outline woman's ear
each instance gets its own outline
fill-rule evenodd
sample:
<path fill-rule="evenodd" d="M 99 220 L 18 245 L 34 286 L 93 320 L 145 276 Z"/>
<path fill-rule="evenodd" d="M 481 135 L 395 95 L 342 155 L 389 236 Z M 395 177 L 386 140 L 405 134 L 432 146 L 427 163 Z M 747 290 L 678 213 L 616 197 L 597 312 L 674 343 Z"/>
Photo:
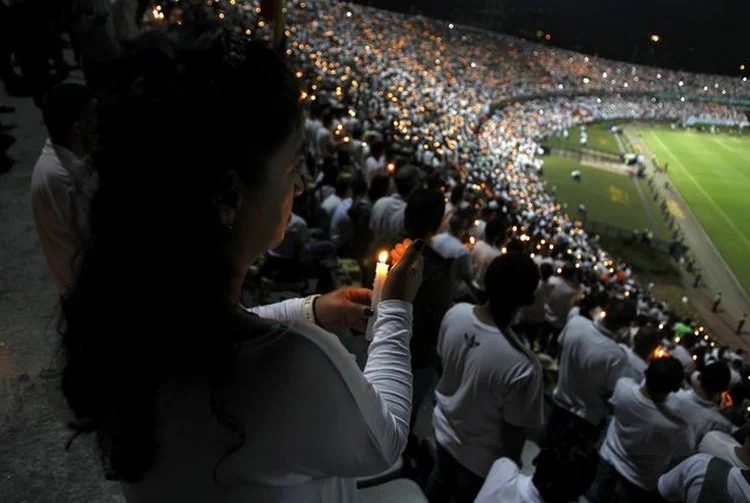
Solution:
<path fill-rule="evenodd" d="M 237 212 L 240 208 L 242 204 L 242 199 L 240 191 L 240 181 L 236 171 L 230 170 L 222 176 L 217 187 L 213 191 L 213 203 L 219 213 L 220 220 L 223 225 L 229 228 L 233 226 Z"/>

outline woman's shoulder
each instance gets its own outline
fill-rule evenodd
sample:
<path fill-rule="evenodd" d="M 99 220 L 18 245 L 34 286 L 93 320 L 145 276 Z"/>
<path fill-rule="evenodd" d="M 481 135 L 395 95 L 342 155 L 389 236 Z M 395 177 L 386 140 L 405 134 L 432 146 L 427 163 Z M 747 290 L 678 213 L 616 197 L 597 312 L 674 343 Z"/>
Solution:
<path fill-rule="evenodd" d="M 261 359 L 274 362 L 278 369 L 282 367 L 301 369 L 316 368 L 320 370 L 327 366 L 337 368 L 347 367 L 353 364 L 354 358 L 344 347 L 337 336 L 315 325 L 305 322 L 282 323 L 277 321 L 251 315 L 244 319 L 241 329 L 246 330 L 247 338 L 238 337 L 236 354 L 240 367 L 244 361 Z M 251 335 L 258 332 L 262 334 L 255 336 Z"/>

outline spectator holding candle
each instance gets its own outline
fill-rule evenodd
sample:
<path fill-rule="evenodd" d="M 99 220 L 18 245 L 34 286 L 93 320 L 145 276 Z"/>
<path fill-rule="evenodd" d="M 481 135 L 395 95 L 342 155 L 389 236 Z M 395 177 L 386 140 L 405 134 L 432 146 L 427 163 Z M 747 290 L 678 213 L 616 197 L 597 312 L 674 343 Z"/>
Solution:
<path fill-rule="evenodd" d="M 78 433 L 95 433 L 107 478 L 121 482 L 128 503 L 159 501 L 321 501 L 346 502 L 355 500 L 355 477 L 373 475 L 393 465 L 406 444 L 411 403 L 410 341 L 413 300 L 421 282 L 422 262 L 419 242 L 411 246 L 385 282 L 367 363 L 362 373 L 335 336 L 320 327 L 345 326 L 363 329 L 370 309 L 368 290 L 345 290 L 315 298 L 295 299 L 249 311 L 241 305 L 241 286 L 248 268 L 264 251 L 281 243 L 295 194 L 299 194 L 298 156 L 303 147 L 302 120 L 296 79 L 272 51 L 230 31 L 210 30 L 195 38 L 188 33 L 155 36 L 133 56 L 105 110 L 99 163 L 101 183 L 92 203 L 91 239 L 83 254 L 82 270 L 64 307 L 63 341 L 67 359 L 62 385 Z M 157 137 L 167 144 L 182 143 L 185 149 L 163 149 Z M 133 167 L 148 173 L 148 177 L 134 176 Z M 194 127 L 196 123 L 213 125 L 208 129 Z"/>

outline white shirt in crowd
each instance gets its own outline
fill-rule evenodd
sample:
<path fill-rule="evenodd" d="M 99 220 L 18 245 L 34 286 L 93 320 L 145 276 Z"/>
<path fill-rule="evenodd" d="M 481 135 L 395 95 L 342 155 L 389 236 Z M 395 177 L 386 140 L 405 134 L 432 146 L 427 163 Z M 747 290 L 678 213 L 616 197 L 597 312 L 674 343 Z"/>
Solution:
<path fill-rule="evenodd" d="M 624 344 L 618 344 L 625 352 L 627 356 L 627 365 L 624 370 L 623 377 L 629 377 L 639 383 L 645 378 L 645 372 L 648 366 L 648 363 L 635 353 L 632 348 Z"/>
<path fill-rule="evenodd" d="M 333 136 L 331 132 L 325 126 L 321 126 L 317 131 L 317 137 L 316 137 L 318 153 L 324 158 L 334 156 L 334 145 Z"/>
<path fill-rule="evenodd" d="M 526 356 L 515 349 L 498 328 L 482 323 L 473 312 L 475 305 L 459 303 L 446 313 L 441 326 L 437 349 L 443 365 L 443 373 L 435 391 L 436 403 L 433 419 L 436 441 L 460 463 L 480 477 L 486 476 L 495 460 L 504 454 L 501 439 L 503 423 L 531 429 L 540 427 L 543 421 L 542 373 Z"/>
<path fill-rule="evenodd" d="M 325 211 L 329 218 L 333 217 L 333 213 L 340 204 L 342 200 L 337 194 L 333 193 L 324 199 L 320 206 Z"/>
<path fill-rule="evenodd" d="M 472 255 L 459 239 L 447 232 L 439 234 L 432 239 L 432 248 L 439 253 L 444 259 L 453 261 L 451 268 L 451 280 L 452 290 L 455 299 L 460 299 L 470 294 L 470 290 L 469 286 L 472 281 Z"/>
<path fill-rule="evenodd" d="M 670 351 L 670 356 L 672 356 L 679 360 L 682 365 L 686 375 L 692 373 L 695 368 L 695 363 L 690 352 L 686 348 L 681 345 L 677 344 L 674 349 Z"/>
<path fill-rule="evenodd" d="M 534 294 L 534 301 L 530 306 L 525 306 L 522 310 L 523 320 L 528 322 L 541 323 L 544 321 L 545 311 L 545 305 L 552 287 L 548 281 L 540 280 L 537 288 Z"/>
<path fill-rule="evenodd" d="M 699 445 L 699 452 L 712 455 L 720 458 L 743 470 L 750 470 L 750 465 L 746 465 L 737 455 L 735 451 L 742 446 L 732 436 L 727 433 L 720 431 L 711 431 L 704 436 Z"/>
<path fill-rule="evenodd" d="M 500 250 L 484 241 L 480 240 L 475 243 L 471 252 L 471 268 L 473 276 L 473 286 L 481 291 L 485 291 L 485 287 L 484 278 L 490 263 L 501 254 Z"/>
<path fill-rule="evenodd" d="M 280 245 L 273 250 L 269 250 L 268 253 L 273 256 L 282 258 L 291 259 L 297 258 L 298 252 L 309 240 L 309 229 L 306 221 L 300 216 L 292 213 L 290 220 L 286 228 L 284 239 Z"/>
<path fill-rule="evenodd" d="M 365 178 L 369 186 L 376 175 L 382 174 L 386 174 L 385 167 L 385 158 L 384 156 L 379 159 L 374 158 L 376 157 L 369 156 L 365 162 Z"/>
<path fill-rule="evenodd" d="M 508 458 L 502 458 L 495 461 L 474 503 L 544 503 L 532 480 L 532 476 L 522 474 L 516 464 Z"/>
<path fill-rule="evenodd" d="M 307 118 L 305 122 L 305 128 L 308 145 L 308 152 L 312 157 L 316 159 L 320 158 L 320 154 L 317 141 L 318 135 L 318 130 L 323 128 L 322 121 L 315 119 Z"/>
<path fill-rule="evenodd" d="M 548 323 L 557 328 L 562 328 L 565 324 L 567 319 L 567 315 L 573 303 L 581 294 L 581 289 L 570 282 L 558 276 L 553 276 L 548 279 L 551 287 L 545 306 L 545 319 Z"/>
<path fill-rule="evenodd" d="M 88 235 L 90 202 L 99 184 L 98 176 L 88 163 L 63 146 L 54 144 L 48 139 L 45 143 L 34 168 L 31 180 L 31 204 L 36 230 L 42 247 L 49 272 L 56 285 L 59 294 L 64 297 L 68 295 L 74 283 L 74 272 L 76 263 L 84 242 Z"/>
<path fill-rule="evenodd" d="M 381 198 L 374 204 L 370 221 L 370 228 L 373 233 L 375 242 L 401 234 L 404 230 L 404 215 L 407 202 L 399 194 L 393 194 L 393 195 Z"/>
<path fill-rule="evenodd" d="M 330 231 L 330 238 L 338 247 L 350 241 L 352 232 L 351 221 L 349 215 L 349 211 L 352 206 L 353 202 L 352 198 L 347 198 L 340 203 L 336 208 L 331 218 Z"/>
<path fill-rule="evenodd" d="M 170 426 L 159 430 L 159 452 L 155 465 L 140 484 L 124 484 L 127 503 L 178 501 L 311 503 L 356 501 L 356 477 L 374 475 L 392 466 L 401 454 L 407 442 L 412 392 L 409 343 L 411 335 L 412 307 L 408 303 L 390 300 L 380 303 L 365 370 L 361 371 L 336 336 L 303 321 L 302 299 L 294 299 L 281 304 L 251 310 L 259 315 L 290 323 L 288 328 L 250 340 L 237 350 L 232 380 L 237 385 L 228 390 L 225 404 L 243 427 L 244 443 L 217 466 L 217 462 L 231 449 L 235 438 L 211 413 L 208 391 L 201 385 L 165 386 L 159 411 L 159 422 Z"/>
<path fill-rule="evenodd" d="M 614 408 L 613 416 L 609 424 L 605 440 L 600 449 L 600 457 L 611 464 L 621 476 L 637 486 L 647 491 L 656 491 L 659 476 L 690 454 L 688 427 L 675 412 L 662 404 L 658 405 L 643 395 L 640 384 L 628 377 L 618 380 L 610 402 Z"/>
<path fill-rule="evenodd" d="M 700 398 L 692 388 L 685 390 L 681 390 L 671 395 L 668 400 L 668 405 L 686 419 L 691 428 L 693 434 L 691 446 L 693 450 L 697 449 L 700 442 L 706 434 L 710 431 L 716 430 L 731 433 L 736 429 L 730 421 L 719 413 L 715 403 Z"/>
<path fill-rule="evenodd" d="M 556 404 L 596 426 L 605 419 L 608 409 L 607 401 L 627 365 L 627 355 L 600 325 L 582 316 L 576 316 L 568 322 L 560 336 L 561 349 L 560 367 L 558 384 L 553 392 L 553 399 Z"/>
<path fill-rule="evenodd" d="M 714 458 L 707 454 L 697 454 L 684 461 L 667 473 L 660 477 L 658 484 L 658 490 L 661 496 L 668 502 L 692 503 L 700 503 L 700 497 L 709 463 Z M 750 485 L 739 468 L 733 467 L 728 474 L 726 489 L 730 499 L 725 503 L 747 503 L 750 499 Z"/>

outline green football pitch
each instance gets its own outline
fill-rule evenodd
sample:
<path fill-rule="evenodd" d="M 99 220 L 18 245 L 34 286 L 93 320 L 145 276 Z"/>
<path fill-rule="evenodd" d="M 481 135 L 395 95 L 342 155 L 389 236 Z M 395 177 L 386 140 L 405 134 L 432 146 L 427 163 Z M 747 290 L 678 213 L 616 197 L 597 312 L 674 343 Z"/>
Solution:
<path fill-rule="evenodd" d="M 743 136 L 650 128 L 643 128 L 638 131 L 652 153 L 656 155 L 660 163 L 668 162 L 667 173 L 674 186 L 685 200 L 709 237 L 746 291 L 750 290 L 750 138 Z"/>
<path fill-rule="evenodd" d="M 669 235 L 658 207 L 650 196 L 647 185 L 629 176 L 623 171 L 609 170 L 583 165 L 579 160 L 554 155 L 544 157 L 544 175 L 548 192 L 553 190 L 558 200 L 567 204 L 566 212 L 574 219 L 581 219 L 577 209 L 581 203 L 587 207 L 587 216 L 590 221 L 606 224 L 628 233 L 635 230 L 642 231 L 647 228 L 652 230 L 656 236 L 666 240 Z M 582 180 L 576 181 L 571 176 L 572 170 L 580 170 Z"/>

